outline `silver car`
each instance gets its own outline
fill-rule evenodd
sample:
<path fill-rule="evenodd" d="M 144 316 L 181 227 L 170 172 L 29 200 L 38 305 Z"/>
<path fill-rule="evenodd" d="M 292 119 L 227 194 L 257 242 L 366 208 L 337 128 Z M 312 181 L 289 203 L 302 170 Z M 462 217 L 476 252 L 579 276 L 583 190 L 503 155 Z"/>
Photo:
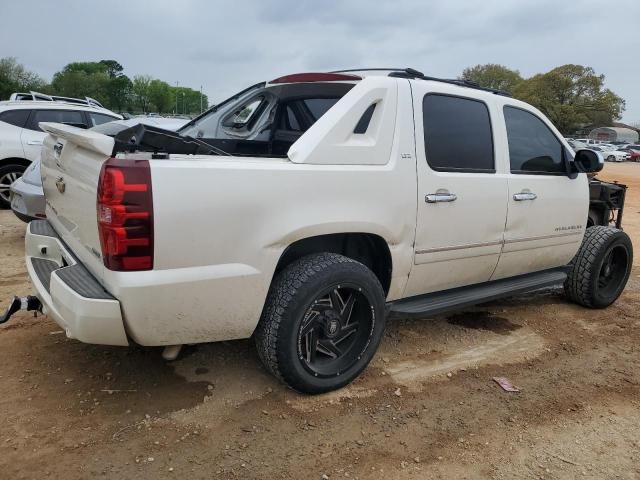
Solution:
<path fill-rule="evenodd" d="M 38 159 L 30 164 L 21 177 L 11 184 L 10 191 L 10 204 L 15 215 L 21 220 L 27 223 L 37 218 L 46 218 L 45 211 L 45 201 L 40 172 L 40 160 Z M 115 135 L 122 130 L 141 123 L 175 131 L 189 121 L 188 119 L 156 118 L 143 117 L 126 120 L 118 120 L 99 125 L 91 129 L 107 135 Z"/>
<path fill-rule="evenodd" d="M 11 207 L 15 215 L 22 221 L 27 222 L 39 218 L 46 218 L 45 211 L 45 200 L 41 182 L 40 167 L 40 161 L 36 160 L 29 165 L 21 177 L 16 180 L 10 187 L 10 201 Z"/>

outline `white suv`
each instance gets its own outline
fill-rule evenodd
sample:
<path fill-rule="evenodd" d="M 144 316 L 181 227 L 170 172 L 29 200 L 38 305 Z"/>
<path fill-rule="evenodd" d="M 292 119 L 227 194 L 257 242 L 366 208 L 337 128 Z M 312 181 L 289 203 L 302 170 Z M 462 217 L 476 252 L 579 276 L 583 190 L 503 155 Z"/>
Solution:
<path fill-rule="evenodd" d="M 62 100 L 58 97 L 49 97 L 40 94 L 32 99 L 20 99 L 0 102 L 0 208 L 8 208 L 10 204 L 10 185 L 19 178 L 31 162 L 39 158 L 43 140 L 47 134 L 39 128 L 39 122 L 54 122 L 87 128 L 103 123 L 123 118 L 113 112 L 102 107 L 94 100 L 66 99 Z"/>
<path fill-rule="evenodd" d="M 605 308 L 623 292 L 634 261 L 630 238 L 620 229 L 597 225 L 586 229 L 590 205 L 589 174 L 603 169 L 602 156 L 589 149 L 573 151 L 542 112 L 501 92 L 457 80 L 435 79 L 410 69 L 401 70 L 299 73 L 260 83 L 217 105 L 175 133 L 141 124 L 110 135 L 47 122 L 41 164 L 47 220 L 30 221 L 25 238 L 26 266 L 37 296 L 13 299 L 0 324 L 20 309 L 42 311 L 64 328 L 68 336 L 91 344 L 165 346 L 165 358 L 176 358 L 180 345 L 254 337 L 259 355 L 270 372 L 296 390 L 319 394 L 346 385 L 368 365 L 382 337 L 386 316 L 428 318 L 443 312 L 562 283 L 569 299 L 589 308 Z"/>

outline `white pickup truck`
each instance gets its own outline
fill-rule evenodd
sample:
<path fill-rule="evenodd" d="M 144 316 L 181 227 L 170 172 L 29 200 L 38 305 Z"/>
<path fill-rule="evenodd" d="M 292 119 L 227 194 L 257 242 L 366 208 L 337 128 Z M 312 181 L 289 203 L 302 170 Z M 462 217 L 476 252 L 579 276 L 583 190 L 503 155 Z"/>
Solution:
<path fill-rule="evenodd" d="M 563 283 L 569 298 L 588 307 L 607 307 L 622 293 L 632 266 L 632 244 L 623 231 L 601 225 L 586 229 L 589 201 L 587 173 L 602 169 L 602 157 L 590 150 L 573 151 L 547 118 L 533 107 L 502 93 L 461 81 L 436 79 L 410 69 L 297 74 L 254 85 L 195 119 L 177 133 L 142 126 L 132 128 L 114 137 L 49 122 L 40 125 L 49 134 L 43 145 L 42 173 L 48 219 L 30 222 L 26 236 L 26 264 L 36 295 L 14 301 L 14 308 L 39 309 L 59 323 L 71 338 L 96 344 L 164 346 L 174 353 L 178 345 L 255 337 L 260 358 L 274 375 L 298 391 L 316 393 L 338 388 L 352 381 L 375 355 L 388 316 L 427 316 L 512 294 Z"/>

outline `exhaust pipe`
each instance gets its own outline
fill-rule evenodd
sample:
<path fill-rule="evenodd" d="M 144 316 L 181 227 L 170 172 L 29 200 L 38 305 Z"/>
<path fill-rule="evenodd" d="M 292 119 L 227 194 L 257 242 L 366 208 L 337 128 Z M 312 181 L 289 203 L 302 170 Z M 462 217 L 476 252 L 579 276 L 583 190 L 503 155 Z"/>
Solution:
<path fill-rule="evenodd" d="M 12 301 L 10 305 L 3 315 L 0 318 L 0 324 L 6 323 L 12 315 L 21 310 L 34 311 L 38 312 L 42 312 L 42 305 L 39 299 L 35 296 L 30 296 L 24 297 L 19 297 L 15 296 Z"/>

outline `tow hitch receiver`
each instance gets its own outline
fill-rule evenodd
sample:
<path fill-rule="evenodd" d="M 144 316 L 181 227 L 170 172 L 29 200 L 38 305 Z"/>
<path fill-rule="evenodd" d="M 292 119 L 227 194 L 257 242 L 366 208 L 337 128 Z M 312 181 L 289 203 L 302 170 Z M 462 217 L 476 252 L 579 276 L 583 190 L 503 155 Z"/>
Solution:
<path fill-rule="evenodd" d="M 15 296 L 12 301 L 10 305 L 3 315 L 0 318 L 0 325 L 8 321 L 12 315 L 21 310 L 33 311 L 37 311 L 42 312 L 42 305 L 39 299 L 35 296 L 31 296 L 24 297 L 19 297 Z"/>

